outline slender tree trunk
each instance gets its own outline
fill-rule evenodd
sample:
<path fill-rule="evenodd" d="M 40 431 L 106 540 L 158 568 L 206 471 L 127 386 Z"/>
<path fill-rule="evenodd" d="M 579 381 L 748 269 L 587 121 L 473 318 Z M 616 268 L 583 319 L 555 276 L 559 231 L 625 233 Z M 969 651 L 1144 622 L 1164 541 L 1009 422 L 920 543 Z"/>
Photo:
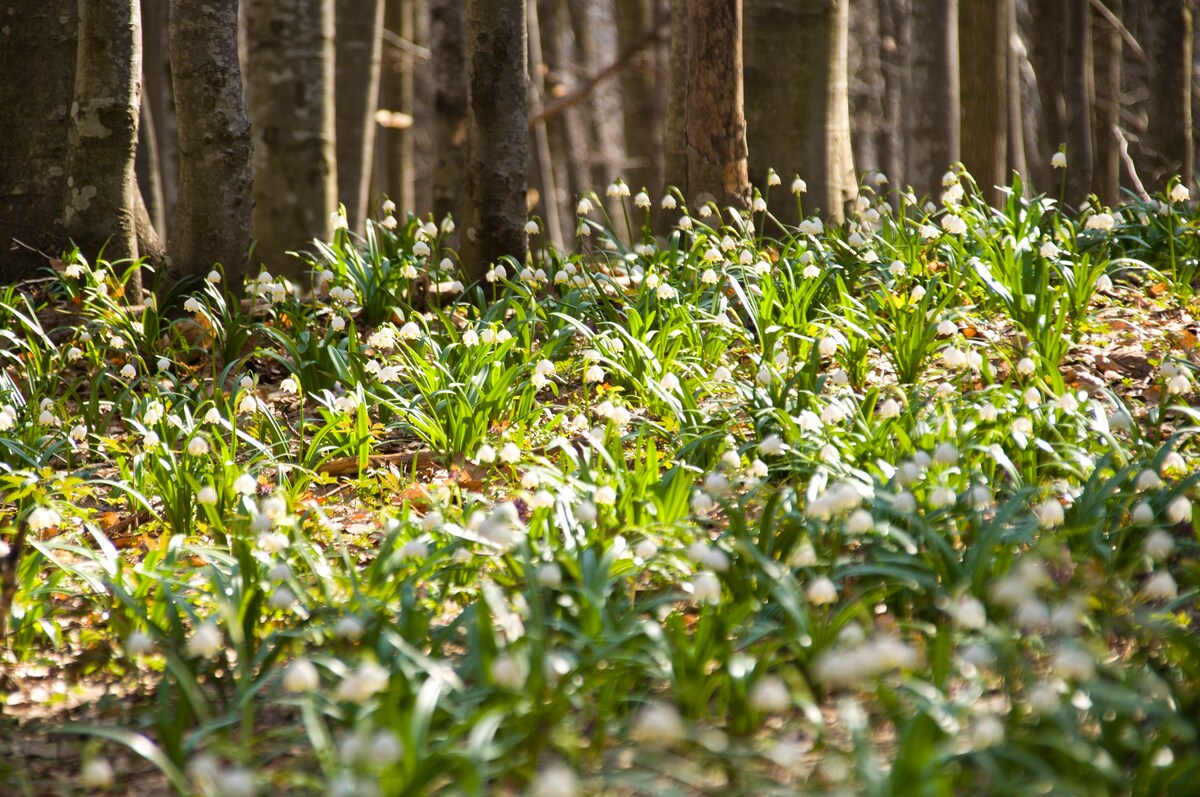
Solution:
<path fill-rule="evenodd" d="M 572 106 L 548 120 L 547 126 L 556 186 L 562 199 L 558 233 L 559 241 L 571 241 L 574 236 L 574 199 L 591 187 L 584 178 L 581 150 L 587 139 L 582 135 L 577 138 L 571 135 L 572 117 L 578 109 Z M 569 93 L 569 79 L 566 73 L 562 37 L 564 29 L 565 4 L 557 0 L 538 0 L 543 54 L 547 68 L 546 91 L 549 103 L 555 101 Z"/>
<path fill-rule="evenodd" d="M 149 221 L 156 230 L 165 230 L 165 212 L 161 177 L 162 169 L 157 144 L 156 123 L 148 100 L 143 92 L 141 103 L 135 166 L 137 183 Z"/>
<path fill-rule="evenodd" d="M 689 196 L 687 180 L 687 146 L 686 127 L 689 85 L 688 76 L 688 15 L 686 0 L 670 0 L 669 75 L 664 147 L 665 178 L 668 185 L 678 188 L 685 196 Z"/>
<path fill-rule="evenodd" d="M 1149 112 L 1145 145 L 1147 163 L 1151 171 L 1142 174 L 1143 178 L 1161 185 L 1170 177 L 1176 175 L 1187 185 L 1192 186 L 1194 165 L 1192 122 L 1192 6 L 1190 0 L 1157 0 L 1148 13 L 1149 29 L 1145 48 L 1150 59 L 1149 92 L 1148 104 Z"/>
<path fill-rule="evenodd" d="M 877 141 L 883 117 L 884 80 L 881 61 L 881 46 L 879 13 L 876 2 L 851 4 L 849 16 L 849 36 L 856 46 L 848 50 L 849 100 L 851 119 L 851 141 L 856 169 L 861 172 L 881 171 L 881 165 Z"/>
<path fill-rule="evenodd" d="M 248 76 L 247 96 L 254 140 L 254 187 L 253 232 L 256 243 L 253 260 L 266 266 L 269 271 L 299 281 L 308 269 L 303 261 L 287 252 L 310 250 L 313 238 L 328 239 L 332 230 L 331 216 L 337 210 L 333 85 L 334 79 L 333 0 L 246 0 Z"/>
<path fill-rule="evenodd" d="M 1009 0 L 1007 6 L 1008 17 L 1007 22 L 1008 35 L 1006 45 L 1007 80 L 1006 89 L 1009 157 L 1006 170 L 1010 173 L 1016 172 L 1025 180 L 1028 176 L 1027 160 L 1024 139 L 1024 116 L 1022 83 L 1022 64 L 1025 57 L 1024 46 L 1018 34 L 1018 0 Z"/>
<path fill-rule="evenodd" d="M 842 221 L 846 202 L 853 198 L 857 187 L 850 142 L 847 76 L 848 3 L 844 0 L 803 0 L 747 0 L 747 40 L 756 44 L 748 53 L 746 69 L 748 135 L 754 180 L 765 180 L 768 168 L 774 168 L 787 186 L 797 175 L 807 182 L 805 211 L 818 210 L 832 220 Z M 773 213 L 784 223 L 797 223 L 795 204 L 789 200 L 772 205 Z"/>
<path fill-rule="evenodd" d="M 381 131 L 380 138 L 385 169 L 384 190 L 402 211 L 415 210 L 415 153 L 413 129 L 410 125 L 387 127 Z M 381 80 L 380 107 L 398 112 L 411 119 L 413 115 L 414 87 L 414 60 L 411 52 L 392 47 L 385 53 L 384 70 Z M 415 0 L 387 0 L 385 15 L 385 28 L 399 38 L 407 46 L 412 46 L 415 38 Z"/>
<path fill-rule="evenodd" d="M 1052 155 L 1067 141 L 1064 83 L 1065 66 L 1062 50 L 1066 34 L 1063 0 L 1029 0 L 1030 12 L 1030 24 L 1031 60 L 1036 78 L 1042 116 L 1041 137 L 1042 146 L 1038 154 L 1039 162 L 1033 171 L 1039 190 L 1057 193 L 1060 177 L 1051 167 Z"/>
<path fill-rule="evenodd" d="M 533 133 L 536 146 L 538 181 L 541 188 L 542 232 L 544 239 L 557 248 L 562 248 L 560 210 L 561 200 L 555 175 L 548 128 L 545 119 L 539 119 L 534 125 Z M 541 46 L 542 38 L 536 0 L 526 3 L 530 70 L 530 105 L 534 114 L 541 114 L 546 94 L 545 78 L 546 66 Z"/>
<path fill-rule="evenodd" d="M 644 46 L 634 54 L 631 61 L 621 69 L 620 80 L 626 159 L 625 178 L 634 191 L 652 186 L 657 189 L 662 180 L 662 114 L 655 100 L 654 50 Z M 624 54 L 654 26 L 654 13 L 651 0 L 616 0 L 615 4 L 618 50 Z"/>
<path fill-rule="evenodd" d="M 169 3 L 165 0 L 141 0 L 143 39 L 143 101 L 147 107 L 143 116 L 152 118 L 154 131 L 154 147 L 158 157 L 160 186 L 162 195 L 161 224 L 156 225 L 163 239 L 174 225 L 174 213 L 178 198 L 179 159 L 178 154 L 178 132 L 175 115 L 168 50 Z"/>
<path fill-rule="evenodd" d="M 172 274 L 203 276 L 217 263 L 224 267 L 227 286 L 240 293 L 250 242 L 251 202 L 251 135 L 245 106 L 237 42 L 238 0 L 172 0 L 170 11 L 170 54 L 179 133 L 178 146 L 180 157 L 179 200 L 168 250 Z"/>
<path fill-rule="evenodd" d="M 696 206 L 714 199 L 722 208 L 728 206 L 747 207 L 750 199 L 750 185 L 748 176 L 746 126 L 743 103 L 742 22 L 742 0 L 693 0 L 689 5 L 688 30 L 688 75 L 689 83 L 686 122 L 688 199 Z"/>
<path fill-rule="evenodd" d="M 463 169 L 466 159 L 467 121 L 467 95 L 465 22 L 461 0 L 429 0 L 433 65 L 435 85 L 434 104 L 434 139 L 436 156 L 433 178 L 433 210 L 435 218 L 440 220 L 447 216 L 462 220 L 461 198 L 464 185 Z"/>
<path fill-rule="evenodd" d="M 44 0 L 24 5 L 20 13 L 5 19 L 8 29 L 0 49 L 0 127 L 3 142 L 0 146 L 0 282 L 7 283 L 33 276 L 66 248 L 67 240 L 60 225 L 65 204 L 66 177 L 63 166 L 67 158 L 67 138 L 77 50 L 76 30 L 77 0 Z"/>
<path fill-rule="evenodd" d="M 889 178 L 892 187 L 901 188 L 909 178 L 905 163 L 904 133 L 905 129 L 905 110 L 911 102 L 912 90 L 909 71 L 910 0 L 879 0 L 879 9 L 881 45 L 881 64 L 884 82 L 883 116 L 879 139 L 879 149 L 882 169 Z"/>
<path fill-rule="evenodd" d="M 939 197 L 942 185 L 942 176 L 950 166 L 961 159 L 961 122 L 958 24 L 959 0 L 912 0 L 912 30 L 921 32 L 922 44 L 911 51 L 911 99 L 909 103 L 907 178 L 918 196 Z"/>
<path fill-rule="evenodd" d="M 376 126 L 375 117 L 379 90 L 383 24 L 384 0 L 336 0 L 336 32 L 335 111 L 338 199 L 345 205 L 350 229 L 361 230 L 369 208 L 370 166 L 374 150 Z"/>
<path fill-rule="evenodd" d="M 960 52 L 971 56 L 960 58 L 961 128 L 961 161 L 990 201 L 999 201 L 1001 194 L 996 187 L 1007 185 L 1007 44 L 1008 0 L 960 0 L 959 33 Z"/>
<path fill-rule="evenodd" d="M 1120 125 L 1123 43 L 1119 29 L 1097 13 L 1093 18 L 1093 36 L 1096 85 L 1094 95 L 1095 136 L 1096 147 L 1094 187 L 1102 203 L 1113 206 L 1120 200 L 1121 168 L 1120 150 L 1112 128 Z M 1123 12 L 1123 0 L 1107 0 L 1108 8 L 1119 20 Z"/>
<path fill-rule="evenodd" d="M 1066 152 L 1067 160 L 1065 201 L 1076 207 L 1082 206 L 1092 189 L 1093 163 L 1093 143 L 1090 117 L 1093 103 L 1091 38 L 1089 0 L 1065 0 L 1065 29 L 1067 36 L 1064 49 L 1065 76 L 1064 89 L 1067 125 Z"/>
<path fill-rule="evenodd" d="M 140 13 L 134 0 L 97 3 L 80 0 L 78 50 L 67 163 L 68 185 L 64 216 L 65 228 L 87 257 L 94 258 L 101 250 L 109 261 L 138 256 L 135 225 L 135 158 L 140 105 L 141 55 Z"/>
<path fill-rule="evenodd" d="M 468 133 L 468 161 L 462 247 L 463 264 L 470 279 L 481 279 L 491 265 L 506 255 L 523 264 L 528 249 L 525 231 L 527 176 L 529 158 L 528 101 L 526 66 L 527 29 L 524 0 L 467 0 Z"/>

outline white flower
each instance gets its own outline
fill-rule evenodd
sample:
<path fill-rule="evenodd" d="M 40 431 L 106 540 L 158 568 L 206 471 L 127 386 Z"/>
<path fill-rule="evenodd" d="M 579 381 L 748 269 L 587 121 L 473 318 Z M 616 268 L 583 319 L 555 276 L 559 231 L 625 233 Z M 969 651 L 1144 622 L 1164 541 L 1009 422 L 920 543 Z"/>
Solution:
<path fill-rule="evenodd" d="M 339 620 L 334 628 L 334 632 L 337 637 L 341 639 L 352 641 L 359 639 L 365 632 L 365 628 L 362 622 L 356 617 L 352 615 L 347 615 Z"/>
<path fill-rule="evenodd" d="M 830 604 L 836 602 L 838 598 L 837 588 L 834 584 L 828 577 L 820 576 L 809 585 L 806 590 L 806 594 L 810 602 L 817 606 Z"/>
<path fill-rule="evenodd" d="M 478 450 L 476 456 L 476 461 L 481 464 L 488 464 L 493 463 L 496 459 L 497 454 L 494 448 L 487 444 L 482 444 Z"/>
<path fill-rule="evenodd" d="M 1052 497 L 1037 505 L 1034 510 L 1040 526 L 1044 528 L 1053 528 L 1062 525 L 1065 519 L 1065 511 L 1063 506 L 1057 498 Z"/>
<path fill-rule="evenodd" d="M 1051 240 L 1047 240 L 1040 247 L 1039 252 L 1042 257 L 1048 259 L 1055 259 L 1060 253 L 1060 248 Z"/>
<path fill-rule="evenodd" d="M 586 369 L 583 376 L 583 380 L 586 382 L 603 382 L 605 375 L 604 370 L 598 365 L 594 364 Z"/>
<path fill-rule="evenodd" d="M 508 464 L 514 464 L 520 461 L 521 457 L 521 453 L 520 449 L 515 443 L 506 442 L 499 453 L 499 459 L 501 463 Z"/>
<path fill-rule="evenodd" d="M 220 651 L 224 644 L 223 635 L 215 622 L 210 620 L 204 622 L 196 628 L 186 646 L 186 652 L 189 657 L 212 658 Z"/>
<path fill-rule="evenodd" d="M 218 499 L 218 495 L 214 487 L 210 485 L 205 485 L 197 494 L 197 502 L 202 505 L 215 505 Z"/>
<path fill-rule="evenodd" d="M 719 280 L 717 272 L 713 269 L 709 268 L 704 271 L 701 276 L 701 283 L 709 285 L 715 285 Z"/>
<path fill-rule="evenodd" d="M 389 676 L 387 671 L 379 665 L 373 662 L 365 662 L 356 670 L 346 676 L 339 685 L 335 693 L 335 699 L 346 702 L 362 703 L 375 694 L 384 691 L 387 687 Z"/>
<path fill-rule="evenodd" d="M 766 675 L 758 680 L 750 690 L 749 699 L 750 706 L 755 710 L 762 713 L 778 713 L 787 710 L 792 704 L 790 693 L 784 680 L 776 675 Z"/>
<path fill-rule="evenodd" d="M 590 213 L 593 207 L 591 201 L 586 197 L 582 197 L 577 204 L 576 211 L 577 215 L 584 216 Z"/>
<path fill-rule="evenodd" d="M 594 502 L 598 505 L 611 505 L 615 504 L 616 496 L 616 492 L 613 487 L 606 485 L 598 488 L 593 495 Z"/>
<path fill-rule="evenodd" d="M 238 493 L 244 495 L 251 495 L 257 490 L 257 481 L 252 475 L 245 473 L 237 478 L 233 484 L 233 490 Z"/>
<path fill-rule="evenodd" d="M 198 313 L 201 309 L 201 302 L 195 297 L 191 297 L 184 303 L 184 309 L 190 313 Z"/>
<path fill-rule="evenodd" d="M 965 594 L 947 607 L 946 611 L 952 618 L 956 624 L 963 628 L 973 630 L 982 628 L 986 623 L 986 610 L 982 603 L 973 596 Z"/>
<path fill-rule="evenodd" d="M 1154 561 L 1161 561 L 1169 557 L 1175 549 L 1175 540 L 1167 531 L 1157 530 L 1148 536 L 1143 544 L 1143 551 L 1147 557 Z M 1167 512 L 1170 513 L 1170 507 Z"/>
<path fill-rule="evenodd" d="M 909 297 L 912 302 L 919 302 L 923 299 L 927 292 L 925 288 L 920 285 L 915 285 L 910 292 Z"/>
<path fill-rule="evenodd" d="M 1162 570 L 1155 573 L 1144 585 L 1142 594 L 1148 600 L 1154 601 L 1163 600 L 1174 600 L 1178 594 L 1178 587 L 1175 580 L 1168 571 Z"/>
<path fill-rule="evenodd" d="M 540 770 L 535 776 L 532 784 L 531 797 L 576 797 L 579 793 L 578 781 L 574 772 L 569 768 L 561 764 L 554 764 Z"/>
<path fill-rule="evenodd" d="M 699 602 L 715 604 L 719 602 L 721 597 L 721 586 L 718 577 L 710 571 L 702 571 L 694 576 L 690 584 L 693 597 Z"/>
<path fill-rule="evenodd" d="M 767 211 L 767 202 L 760 196 L 754 198 L 752 206 L 752 210 L 759 213 Z"/>
<path fill-rule="evenodd" d="M 127 363 L 121 370 L 120 373 L 123 378 L 127 380 L 131 380 L 135 378 L 137 374 L 135 366 L 131 363 Z"/>
<path fill-rule="evenodd" d="M 876 410 L 877 417 L 884 420 L 891 419 L 899 417 L 901 408 L 899 403 L 894 398 L 889 398 L 879 404 Z"/>
<path fill-rule="evenodd" d="M 928 499 L 929 507 L 936 509 L 946 507 L 953 505 L 958 498 L 952 487 L 942 485 L 936 488 L 932 491 Z"/>
<path fill-rule="evenodd" d="M 283 678 L 283 686 L 286 691 L 295 693 L 315 691 L 320 685 L 318 669 L 309 659 L 300 658 L 292 662 L 285 671 Z"/>
<path fill-rule="evenodd" d="M 1192 505 L 1190 500 L 1184 495 L 1179 495 L 1168 504 L 1166 511 L 1166 516 L 1169 522 L 1174 525 L 1184 522 L 1192 517 Z"/>
<path fill-rule="evenodd" d="M 115 772 L 108 759 L 101 757 L 91 757 L 83 765 L 80 776 L 80 783 L 84 788 L 92 790 L 107 790 L 115 784 Z"/>
<path fill-rule="evenodd" d="M 759 451 L 765 456 L 777 456 L 783 453 L 786 447 L 781 437 L 777 434 L 771 434 L 764 438 L 759 445 Z"/>
<path fill-rule="evenodd" d="M 807 183 L 798 176 L 792 181 L 791 189 L 792 193 L 799 195 L 807 192 Z"/>
<path fill-rule="evenodd" d="M 210 447 L 205 437 L 201 435 L 196 435 L 189 441 L 186 449 L 188 454 L 199 457 L 209 453 Z"/>
<path fill-rule="evenodd" d="M 1140 501 L 1134 507 L 1131 516 L 1132 521 L 1137 525 L 1148 525 L 1154 521 L 1154 510 L 1147 501 Z"/>
<path fill-rule="evenodd" d="M 656 747 L 669 747 L 675 745 L 684 738 L 686 731 L 683 719 L 675 708 L 667 704 L 654 702 L 645 704 L 639 711 L 634 721 L 631 731 L 631 738 L 640 743 Z"/>
<path fill-rule="evenodd" d="M 961 217 L 950 215 L 943 219 L 942 224 L 943 229 L 947 232 L 953 235 L 960 236 L 966 233 L 968 228 L 966 223 Z"/>
<path fill-rule="evenodd" d="M 339 315 L 334 315 L 330 321 L 330 329 L 334 331 L 341 331 L 345 329 L 346 323 L 345 319 Z"/>
<path fill-rule="evenodd" d="M 62 522 L 60 514 L 55 510 L 48 507 L 39 506 L 32 509 L 26 519 L 26 523 L 29 530 L 35 532 L 59 526 Z"/>
<path fill-rule="evenodd" d="M 211 407 L 206 413 L 204 418 L 204 422 L 211 425 L 214 424 L 219 424 L 222 420 L 222 416 L 219 410 L 215 407 Z"/>
<path fill-rule="evenodd" d="M 729 368 L 725 366 L 720 366 L 714 370 L 711 378 L 714 383 L 725 383 L 732 380 L 732 374 Z"/>
<path fill-rule="evenodd" d="M 536 220 L 531 219 L 526 222 L 524 229 L 526 235 L 533 236 L 538 234 L 540 230 Z"/>
<path fill-rule="evenodd" d="M 1172 202 L 1179 202 L 1188 200 L 1190 197 L 1190 192 L 1188 188 L 1181 183 L 1176 183 L 1172 188 L 1169 195 Z"/>
<path fill-rule="evenodd" d="M 1106 213 L 1096 213 L 1088 218 L 1085 224 L 1085 229 L 1095 229 L 1106 233 L 1111 231 L 1115 227 L 1116 221 L 1113 215 Z"/>
<path fill-rule="evenodd" d="M 1051 160 L 1051 165 L 1053 169 L 1061 169 L 1066 168 L 1067 164 L 1065 152 L 1059 151 L 1053 154 Z"/>
<path fill-rule="evenodd" d="M 677 202 L 674 196 L 668 193 L 669 194 L 664 195 L 660 204 L 661 208 L 665 210 L 674 210 L 677 206 Z"/>
<path fill-rule="evenodd" d="M 919 229 L 919 235 L 924 240 L 932 240 L 938 237 L 939 233 L 938 229 L 934 226 L 930 224 L 924 224 Z"/>
<path fill-rule="evenodd" d="M 634 203 L 637 208 L 649 209 L 651 206 L 651 201 L 649 195 L 643 190 L 634 197 Z"/>
<path fill-rule="evenodd" d="M 521 690 L 524 686 L 528 677 L 528 664 L 524 658 L 511 653 L 502 653 L 493 660 L 490 671 L 493 682 L 503 688 L 515 691 Z"/>
<path fill-rule="evenodd" d="M 427 242 L 422 240 L 414 243 L 412 251 L 414 256 L 420 258 L 428 257 L 431 253 L 431 249 Z"/>

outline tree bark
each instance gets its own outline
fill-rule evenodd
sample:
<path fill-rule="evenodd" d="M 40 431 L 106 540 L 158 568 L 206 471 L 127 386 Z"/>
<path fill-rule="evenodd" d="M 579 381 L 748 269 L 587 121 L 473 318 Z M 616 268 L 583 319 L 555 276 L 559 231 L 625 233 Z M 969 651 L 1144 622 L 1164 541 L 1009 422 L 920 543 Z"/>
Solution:
<path fill-rule="evenodd" d="M 688 101 L 686 115 L 687 169 L 688 199 L 696 206 L 714 199 L 720 206 L 748 207 L 750 199 L 750 184 L 748 174 L 747 130 L 743 101 L 742 0 L 693 0 L 689 4 L 688 29 Z"/>
<path fill-rule="evenodd" d="M 848 50 L 849 98 L 853 160 L 858 172 L 879 172 L 881 167 L 878 145 L 878 138 L 883 116 L 884 81 L 881 60 L 881 44 L 879 11 L 875 2 L 853 4 L 849 11 L 849 36 L 856 46 Z"/>
<path fill-rule="evenodd" d="M 1178 175 L 1185 184 L 1191 186 L 1193 182 L 1194 158 L 1192 135 L 1192 52 L 1193 44 L 1191 0 L 1159 0 L 1148 12 L 1149 29 L 1145 48 L 1150 61 L 1148 108 L 1149 112 L 1144 150 L 1148 172 L 1143 172 L 1142 179 L 1161 185 L 1172 176 Z"/>
<path fill-rule="evenodd" d="M 905 158 L 904 134 L 905 130 L 905 110 L 911 102 L 912 88 L 909 72 L 910 0 L 878 0 L 878 13 L 880 21 L 881 63 L 884 82 L 883 115 L 878 147 L 880 154 L 881 167 L 889 179 L 892 187 L 901 188 L 908 179 Z"/>
<path fill-rule="evenodd" d="M 1008 130 L 1007 134 L 1008 154 L 1007 170 L 1009 174 L 1014 172 L 1027 179 L 1028 170 L 1024 137 L 1024 113 L 1022 67 L 1025 56 L 1025 49 L 1018 33 L 1018 1 L 1010 0 L 1007 4 L 1007 25 L 1006 58 L 1007 70 L 1006 93 Z"/>
<path fill-rule="evenodd" d="M 747 41 L 753 41 L 746 68 L 748 135 L 754 180 L 765 180 L 768 168 L 774 168 L 787 186 L 796 175 L 807 181 L 806 210 L 819 209 L 828 219 L 842 221 L 846 203 L 854 197 L 857 188 L 850 139 L 847 77 L 848 9 L 847 0 L 747 0 Z M 798 222 L 794 202 L 777 202 L 772 210 L 783 223 Z"/>
<path fill-rule="evenodd" d="M 961 159 L 961 114 L 959 77 L 958 0 L 912 0 L 912 29 L 921 32 L 923 44 L 911 50 L 911 97 L 907 135 L 907 178 L 918 196 L 938 197 L 941 191 L 943 174 L 953 164 Z"/>
<path fill-rule="evenodd" d="M 108 261 L 138 257 L 135 223 L 135 158 L 140 107 L 141 64 L 141 39 L 140 14 L 136 0 L 114 0 L 102 3 L 80 0 L 76 69 L 67 154 L 67 190 L 63 226 L 87 258 L 95 258 L 100 251 Z"/>
<path fill-rule="evenodd" d="M 998 202 L 1002 195 L 996 186 L 1007 185 L 1007 44 L 1008 0 L 960 0 L 959 33 L 960 52 L 971 56 L 960 59 L 961 125 L 961 160 L 989 201 Z"/>
<path fill-rule="evenodd" d="M 1051 165 L 1052 156 L 1067 140 L 1064 83 L 1065 66 L 1062 55 L 1062 45 L 1066 34 L 1062 0 L 1029 0 L 1031 25 L 1029 39 L 1031 43 L 1031 60 L 1036 78 L 1042 118 L 1040 141 L 1039 163 L 1033 170 L 1033 176 L 1040 190 L 1057 192 L 1060 178 Z"/>
<path fill-rule="evenodd" d="M 461 0 L 429 0 L 432 54 L 435 85 L 434 104 L 434 140 L 436 156 L 433 178 L 433 213 L 439 221 L 447 216 L 462 220 L 463 167 L 466 159 L 468 92 L 466 73 L 466 53 L 465 22 Z"/>
<path fill-rule="evenodd" d="M 141 100 L 135 167 L 138 190 L 142 198 L 148 221 L 158 230 L 165 230 L 165 209 L 161 175 L 162 171 L 158 148 L 156 125 L 148 99 L 143 92 Z"/>
<path fill-rule="evenodd" d="M 382 43 L 384 0 L 336 0 L 335 115 L 338 198 L 345 206 L 350 229 L 361 230 L 369 208 L 370 170 L 375 143 L 376 123 L 374 118 L 378 100 Z"/>
<path fill-rule="evenodd" d="M 1107 205 L 1114 205 L 1120 200 L 1121 168 L 1120 150 L 1112 128 L 1120 125 L 1123 43 L 1119 29 L 1097 13 L 1093 20 L 1093 37 L 1096 81 L 1094 95 L 1095 137 L 1096 146 L 1094 187 L 1101 201 Z M 1106 0 L 1109 9 L 1119 20 L 1123 13 L 1123 0 Z"/>
<path fill-rule="evenodd" d="M 252 262 L 261 263 L 271 272 L 300 282 L 308 267 L 301 259 L 287 252 L 309 250 L 313 239 L 328 239 L 332 231 L 331 215 L 337 211 L 333 85 L 334 79 L 333 0 L 246 0 L 248 78 L 247 95 L 254 145 L 254 172 L 252 227 L 256 243 Z"/>
<path fill-rule="evenodd" d="M 686 129 L 689 84 L 688 79 L 688 15 L 686 0 L 670 0 L 669 75 L 665 129 L 664 152 L 665 179 L 667 187 L 674 186 L 688 197 Z"/>
<path fill-rule="evenodd" d="M 1064 50 L 1065 77 L 1064 86 L 1064 98 L 1066 110 L 1066 152 L 1067 160 L 1065 201 L 1075 207 L 1081 207 L 1092 190 L 1093 156 L 1092 126 L 1090 117 L 1093 105 L 1092 60 L 1089 0 L 1066 0 L 1064 9 L 1066 38 Z"/>
<path fill-rule="evenodd" d="M 583 160 L 586 156 L 586 138 L 578 121 L 578 108 L 573 106 L 549 119 L 547 125 L 555 172 L 555 183 L 564 199 L 563 210 L 560 214 L 559 240 L 571 241 L 575 233 L 574 201 L 581 193 L 594 187 L 587 180 Z M 563 0 L 539 0 L 543 53 L 547 67 L 546 90 L 550 103 L 570 93 L 570 80 L 566 70 L 563 36 L 566 26 L 566 9 Z M 572 131 L 578 131 L 578 135 L 572 135 Z"/>
<path fill-rule="evenodd" d="M 626 64 L 620 73 L 620 82 L 626 157 L 625 178 L 633 191 L 653 186 L 657 190 L 662 182 L 662 113 L 656 100 L 654 50 L 644 46 L 634 54 L 630 63 Z M 616 0 L 615 4 L 618 50 L 623 53 L 629 51 L 655 24 L 652 0 Z"/>
<path fill-rule="evenodd" d="M 178 136 L 174 105 L 168 49 L 169 7 L 167 0 L 140 0 L 142 13 L 143 43 L 143 102 L 146 106 L 143 118 L 153 118 L 153 141 L 159 164 L 159 176 L 162 198 L 162 218 L 156 229 L 164 240 L 169 230 L 173 229 L 175 208 L 178 201 L 178 177 L 179 173 Z"/>
<path fill-rule="evenodd" d="M 380 146 L 382 150 L 384 169 L 383 190 L 398 206 L 402 212 L 416 209 L 415 186 L 415 150 L 412 126 L 401 127 L 389 126 L 380 131 Z M 414 65 L 412 53 L 393 46 L 386 51 L 380 86 L 380 107 L 412 117 L 414 108 Z M 415 37 L 415 0 L 387 0 L 384 28 L 406 43 L 413 44 Z"/>
<path fill-rule="evenodd" d="M 541 189 L 542 227 L 542 239 L 558 249 L 562 248 L 559 192 L 547 123 L 544 118 L 538 118 L 533 127 L 534 140 L 536 144 L 537 181 Z M 526 3 L 528 32 L 527 36 L 531 77 L 529 88 L 531 108 L 536 116 L 540 116 L 546 94 L 545 77 L 546 65 L 541 46 L 541 33 L 536 0 Z"/>
<path fill-rule="evenodd" d="M 175 276 L 203 276 L 217 263 L 224 267 L 227 286 L 240 292 L 250 243 L 251 199 L 251 140 L 243 93 L 237 38 L 238 0 L 171 0 L 169 38 L 178 131 L 178 148 L 180 157 L 179 196 L 175 224 L 169 239 L 170 272 Z"/>
<path fill-rule="evenodd" d="M 462 249 L 463 264 L 470 279 L 481 279 L 491 265 L 506 255 L 523 264 L 528 249 L 525 231 L 527 176 L 529 158 L 528 103 L 526 64 L 527 32 L 524 0 L 467 0 L 468 136 L 468 158 Z"/>
<path fill-rule="evenodd" d="M 61 223 L 65 200 L 67 145 L 77 49 L 77 0 L 44 0 L 23 6 L 21 13 L 5 19 L 8 30 L 0 51 L 0 125 L 4 143 L 0 147 L 0 283 L 8 283 L 35 275 L 68 245 Z"/>

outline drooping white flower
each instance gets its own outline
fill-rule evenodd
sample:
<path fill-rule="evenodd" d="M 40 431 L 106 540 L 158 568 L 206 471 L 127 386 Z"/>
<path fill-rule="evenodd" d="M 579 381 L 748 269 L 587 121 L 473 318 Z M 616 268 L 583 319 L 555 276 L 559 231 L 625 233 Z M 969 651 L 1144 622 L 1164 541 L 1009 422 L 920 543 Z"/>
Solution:
<path fill-rule="evenodd" d="M 212 658 L 221 650 L 224 644 L 223 635 L 216 623 L 211 619 L 200 624 L 189 639 L 186 646 L 186 652 L 189 657 L 196 658 Z"/>
<path fill-rule="evenodd" d="M 1053 153 L 1051 160 L 1051 167 L 1054 169 L 1064 169 L 1067 165 L 1067 161 L 1065 153 L 1066 152 L 1060 151 Z"/>
<path fill-rule="evenodd" d="M 320 684 L 319 674 L 315 665 L 307 659 L 299 658 L 292 662 L 284 672 L 283 681 L 283 686 L 286 691 L 295 693 L 316 691 Z"/>

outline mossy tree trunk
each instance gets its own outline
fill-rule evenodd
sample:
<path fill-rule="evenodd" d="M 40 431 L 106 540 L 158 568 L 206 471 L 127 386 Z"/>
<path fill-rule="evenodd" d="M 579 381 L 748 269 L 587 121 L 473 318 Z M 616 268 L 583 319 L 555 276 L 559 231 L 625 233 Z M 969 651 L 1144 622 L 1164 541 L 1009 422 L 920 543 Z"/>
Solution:
<path fill-rule="evenodd" d="M 528 246 L 525 232 L 527 179 L 529 160 L 528 101 L 526 65 L 527 33 L 525 0 L 467 0 L 468 154 L 461 252 L 468 277 L 481 280 L 491 264 L 508 255 L 523 264 Z"/>
<path fill-rule="evenodd" d="M 438 222 L 450 215 L 458 222 L 462 217 L 463 169 L 466 159 L 468 96 L 466 61 L 465 20 L 461 0 L 429 0 L 431 46 L 434 76 L 434 138 L 435 158 L 433 180 L 433 213 Z"/>
<path fill-rule="evenodd" d="M 290 251 L 310 251 L 312 239 L 328 239 L 332 231 L 331 217 L 337 210 L 337 179 L 335 158 L 333 0 L 246 0 L 247 48 L 247 100 L 253 138 L 254 203 L 251 223 L 255 242 L 253 263 L 261 263 L 272 273 L 303 282 L 309 267 Z"/>
<path fill-rule="evenodd" d="M 174 226 L 167 242 L 171 273 L 203 277 L 217 263 L 224 267 L 226 282 L 235 292 L 240 291 L 250 244 L 251 201 L 251 138 L 244 97 L 237 43 L 238 0 L 172 0 L 170 9 L 169 44 L 178 133 L 179 169 L 179 195 Z"/>
<path fill-rule="evenodd" d="M 0 44 L 0 126 L 4 140 L 0 148 L 0 282 L 8 283 L 34 275 L 47 265 L 47 257 L 57 257 L 68 244 L 61 226 L 65 198 L 67 146 L 77 49 L 76 33 L 77 0 L 45 0 L 24 5 L 20 13 L 6 19 Z"/>
<path fill-rule="evenodd" d="M 108 261 L 137 257 L 135 157 L 140 109 L 141 66 L 141 33 L 139 4 L 134 0 L 113 0 L 99 3 L 79 0 L 78 45 L 67 155 L 67 186 L 63 217 L 65 230 L 90 260 L 102 251 Z"/>

